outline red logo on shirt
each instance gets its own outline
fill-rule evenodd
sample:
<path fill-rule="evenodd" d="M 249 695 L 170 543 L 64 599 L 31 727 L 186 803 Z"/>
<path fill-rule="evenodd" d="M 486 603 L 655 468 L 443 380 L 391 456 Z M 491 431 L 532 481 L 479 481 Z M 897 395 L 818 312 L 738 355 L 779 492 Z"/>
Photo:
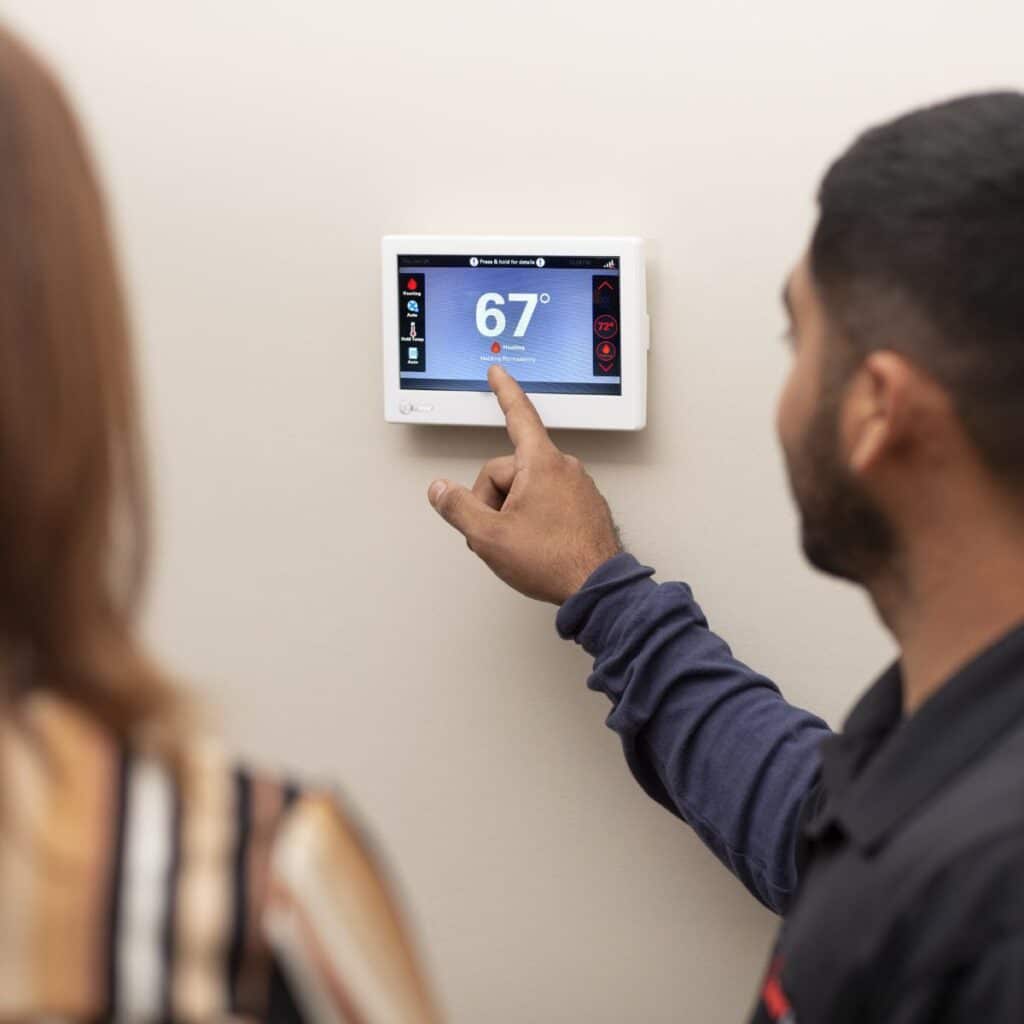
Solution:
<path fill-rule="evenodd" d="M 779 1024 L 796 1024 L 796 1018 L 791 1006 L 782 986 L 781 977 L 783 962 L 781 956 L 776 956 L 771 963 L 761 994 L 762 1004 L 770 1020 Z"/>

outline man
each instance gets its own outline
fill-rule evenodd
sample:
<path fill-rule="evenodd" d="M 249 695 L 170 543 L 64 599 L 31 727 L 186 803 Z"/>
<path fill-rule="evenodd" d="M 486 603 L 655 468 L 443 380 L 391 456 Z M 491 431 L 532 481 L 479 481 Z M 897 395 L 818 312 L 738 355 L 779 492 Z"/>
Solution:
<path fill-rule="evenodd" d="M 526 595 L 561 605 L 557 627 L 595 657 L 590 686 L 612 699 L 609 725 L 621 735 L 630 768 L 649 794 L 690 824 L 757 898 L 786 918 L 752 1019 L 757 1022 L 1022 1022 L 1024 1018 L 1024 276 L 1024 94 L 999 93 L 969 97 L 912 113 L 865 133 L 830 169 L 819 192 L 820 216 L 809 247 L 785 286 L 794 356 L 776 421 L 809 560 L 820 570 L 861 583 L 900 645 L 901 657 L 866 693 L 839 734 L 831 737 L 821 720 L 786 703 L 770 681 L 733 659 L 682 583 L 655 584 L 652 571 L 621 550 L 609 508 L 580 464 L 554 447 L 528 398 L 505 372 L 492 367 L 490 382 L 506 415 L 515 454 L 487 463 L 472 490 L 441 480 L 430 485 L 429 500 L 499 577 Z"/>

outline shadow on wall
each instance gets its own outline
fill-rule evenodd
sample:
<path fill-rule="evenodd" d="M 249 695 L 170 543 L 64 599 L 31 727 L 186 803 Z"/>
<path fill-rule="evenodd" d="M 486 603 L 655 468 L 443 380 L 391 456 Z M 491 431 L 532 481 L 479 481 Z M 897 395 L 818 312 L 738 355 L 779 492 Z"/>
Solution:
<path fill-rule="evenodd" d="M 403 427 L 402 448 L 405 453 L 419 459 L 457 458 L 484 463 L 491 458 L 511 452 L 511 443 L 504 431 L 498 428 L 451 426 L 398 425 Z M 640 464 L 652 461 L 650 454 L 653 444 L 649 430 L 638 432 L 614 432 L 575 430 L 552 431 L 552 439 L 562 450 L 577 456 L 586 463 L 619 464 Z"/>

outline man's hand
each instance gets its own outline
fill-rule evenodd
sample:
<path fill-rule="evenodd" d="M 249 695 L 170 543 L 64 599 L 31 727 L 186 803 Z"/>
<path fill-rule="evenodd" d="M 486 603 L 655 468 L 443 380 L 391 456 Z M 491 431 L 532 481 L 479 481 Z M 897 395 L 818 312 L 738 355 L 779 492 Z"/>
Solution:
<path fill-rule="evenodd" d="M 513 378 L 498 366 L 492 366 L 488 377 L 505 417 L 516 454 L 493 459 L 483 467 L 472 490 L 445 480 L 434 480 L 427 493 L 431 504 L 453 526 L 465 536 L 469 547 L 504 581 L 527 596 L 560 605 L 580 587 L 597 567 L 622 550 L 609 507 L 578 459 L 562 453 L 551 440 L 533 404 Z"/>

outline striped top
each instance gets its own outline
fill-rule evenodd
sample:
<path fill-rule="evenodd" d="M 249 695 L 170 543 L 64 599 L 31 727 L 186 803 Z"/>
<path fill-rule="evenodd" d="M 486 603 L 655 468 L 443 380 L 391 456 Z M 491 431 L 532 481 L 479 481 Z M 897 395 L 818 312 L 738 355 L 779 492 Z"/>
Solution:
<path fill-rule="evenodd" d="M 232 1020 L 315 1021 L 361 1024 L 424 1024 L 438 1020 L 391 897 L 371 854 L 336 799 L 236 769 L 214 745 L 197 743 L 187 750 L 176 772 L 151 756 L 124 748 L 81 711 L 55 697 L 36 694 L 23 700 L 0 726 L 0 1021 L 219 1021 Z"/>

